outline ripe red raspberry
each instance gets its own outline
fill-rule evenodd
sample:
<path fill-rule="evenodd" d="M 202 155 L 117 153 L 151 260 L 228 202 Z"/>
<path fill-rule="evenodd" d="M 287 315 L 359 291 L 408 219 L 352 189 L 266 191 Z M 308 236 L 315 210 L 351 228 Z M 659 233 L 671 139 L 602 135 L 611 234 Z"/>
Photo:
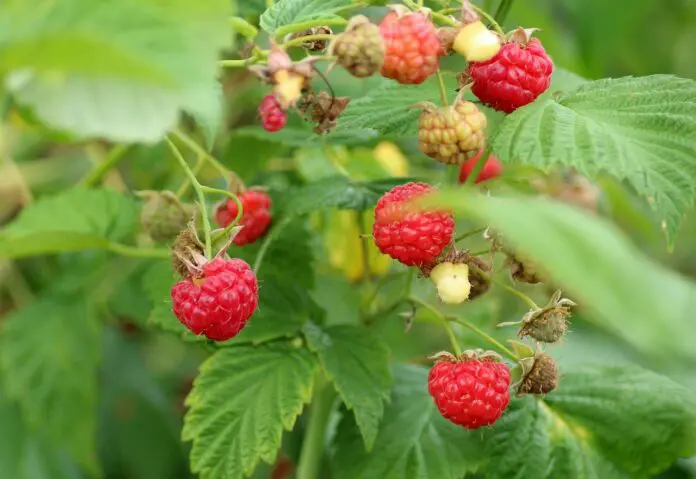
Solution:
<path fill-rule="evenodd" d="M 472 91 L 483 103 L 497 110 L 510 113 L 523 106 L 532 102 L 549 88 L 554 65 L 551 59 L 538 39 L 534 38 L 523 44 L 513 41 L 503 45 L 497 55 L 487 62 L 471 62 L 468 69 L 468 75 L 473 82 Z"/>
<path fill-rule="evenodd" d="M 269 132 L 276 132 L 283 129 L 287 122 L 287 115 L 274 95 L 267 95 L 262 101 L 258 110 L 262 125 L 265 130 Z"/>
<path fill-rule="evenodd" d="M 380 25 L 380 31 L 385 43 L 386 51 L 381 72 L 383 76 L 397 81 L 403 84 L 419 84 L 438 70 L 438 59 L 444 52 L 436 30 L 430 20 L 420 13 L 411 13 L 400 15 L 396 12 L 391 12 L 385 16 Z"/>
<path fill-rule="evenodd" d="M 490 155 L 475 181 L 476 184 L 501 176 L 503 172 L 503 167 L 497 157 Z M 483 150 L 481 150 L 473 157 L 461 165 L 459 177 L 459 183 L 463 184 L 471 174 L 483 154 Z"/>
<path fill-rule="evenodd" d="M 271 199 L 265 192 L 252 190 L 248 190 L 237 195 L 243 207 L 242 217 L 239 224 L 243 226 L 240 232 L 236 235 L 233 241 L 235 245 L 240 246 L 254 242 L 266 232 L 270 226 L 271 220 L 270 207 L 271 209 Z M 216 220 L 220 227 L 225 227 L 231 223 L 237 216 L 238 210 L 236 202 L 230 199 L 217 207 L 216 214 Z"/>
<path fill-rule="evenodd" d="M 441 414 L 451 422 L 469 429 L 475 429 L 495 423 L 502 415 L 510 400 L 510 374 L 508 366 L 490 357 L 457 359 L 448 354 L 446 359 L 436 363 L 430 371 L 428 382 L 428 390 Z"/>
<path fill-rule="evenodd" d="M 213 341 L 225 341 L 234 337 L 242 330 L 257 308 L 258 302 L 258 286 L 256 276 L 247 263 L 240 259 L 225 260 L 221 258 L 217 258 L 203 265 L 200 277 L 183 279 L 174 285 L 171 292 L 174 314 L 192 332 L 197 335 L 202 334 Z"/>
<path fill-rule="evenodd" d="M 375 243 L 380 251 L 408 266 L 420 265 L 429 263 L 437 258 L 451 241 L 454 229 L 454 219 L 451 213 L 440 211 L 406 211 L 405 205 L 410 201 L 418 197 L 434 191 L 432 187 L 424 183 L 409 183 L 394 188 L 381 197 L 377 204 L 375 211 L 375 221 L 373 227 L 373 235 Z"/>

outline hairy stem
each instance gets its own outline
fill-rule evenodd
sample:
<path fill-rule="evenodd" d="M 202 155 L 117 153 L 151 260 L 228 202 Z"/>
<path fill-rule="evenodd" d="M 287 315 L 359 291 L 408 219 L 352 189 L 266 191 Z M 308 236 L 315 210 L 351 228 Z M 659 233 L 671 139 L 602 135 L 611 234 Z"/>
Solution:
<path fill-rule="evenodd" d="M 187 175 L 186 177 L 180 186 L 175 193 L 177 197 L 181 198 L 185 195 L 191 185 L 190 179 Z M 206 162 L 205 156 L 199 155 L 194 166 L 192 170 L 195 176 L 199 174 Z"/>
<path fill-rule="evenodd" d="M 435 307 L 413 296 L 410 296 L 409 301 L 430 311 L 440 319 L 452 346 L 454 354 L 458 357 L 462 352 L 459 343 L 451 327 L 449 319 Z"/>
<path fill-rule="evenodd" d="M 501 2 L 499 5 L 494 17 L 498 24 L 504 24 L 505 20 L 511 9 L 514 0 L 501 0 Z"/>
<path fill-rule="evenodd" d="M 189 178 L 197 196 L 202 218 L 204 233 L 205 253 L 208 258 L 212 257 L 211 227 L 205 198 L 201 185 L 179 150 L 168 136 L 165 140 L 181 167 Z"/>
<path fill-rule="evenodd" d="M 296 479 L 318 479 L 325 448 L 326 433 L 336 393 L 332 385 L 324 379 L 319 383 L 315 384 L 315 391 L 309 414 L 308 423 L 303 442 L 299 461 L 296 474 Z"/>
<path fill-rule="evenodd" d="M 449 106 L 446 87 L 445 85 L 444 78 L 440 70 L 438 70 L 436 74 L 441 100 L 444 107 Z"/>
<path fill-rule="evenodd" d="M 501 287 L 510 293 L 516 296 L 521 299 L 534 310 L 540 309 L 538 305 L 528 296 L 522 292 L 503 282 L 496 279 L 491 278 L 491 281 L 495 284 Z"/>
<path fill-rule="evenodd" d="M 191 150 L 198 155 L 202 156 L 226 179 L 230 171 L 208 152 L 189 136 L 185 133 L 178 129 L 173 131 L 174 135 Z"/>
<path fill-rule="evenodd" d="M 475 333 L 482 338 L 494 346 L 507 356 L 514 361 L 519 361 L 519 358 L 508 348 L 488 334 L 476 326 L 469 322 L 465 320 L 454 318 L 450 320 L 465 327 Z"/>
<path fill-rule="evenodd" d="M 459 235 L 455 238 L 455 242 L 458 242 L 470 237 L 473 236 L 481 234 L 486 231 L 487 227 L 481 227 L 483 228 L 478 228 L 461 234 Z"/>
<path fill-rule="evenodd" d="M 99 184 L 107 173 L 115 167 L 123 158 L 130 148 L 130 145 L 123 144 L 119 144 L 112 149 L 104 160 L 99 163 L 79 180 L 79 185 L 85 187 L 90 187 Z"/>
<path fill-rule="evenodd" d="M 234 227 L 238 224 L 242 217 L 243 213 L 243 206 L 238 196 L 230 191 L 202 186 L 202 192 L 210 194 L 218 194 L 229 197 L 231 199 L 235 202 L 238 210 L 235 219 L 221 231 L 211 238 L 213 243 L 227 236 Z"/>
<path fill-rule="evenodd" d="M 306 42 L 326 40 L 330 40 L 334 38 L 334 35 L 328 34 L 317 34 L 313 35 L 308 35 L 294 38 L 284 43 L 283 46 L 286 48 L 297 46 L 299 46 Z"/>
<path fill-rule="evenodd" d="M 347 20 L 340 18 L 336 18 L 334 19 L 316 19 L 283 26 L 277 29 L 275 33 L 275 38 L 283 38 L 290 33 L 302 32 L 314 27 L 321 26 L 342 26 L 346 24 Z"/>
<path fill-rule="evenodd" d="M 485 18 L 501 37 L 506 36 L 500 25 L 493 17 L 484 10 L 480 8 L 473 4 L 469 6 L 481 16 Z"/>
<path fill-rule="evenodd" d="M 171 254 L 169 250 L 162 248 L 144 248 L 116 243 L 109 243 L 106 249 L 111 252 L 124 256 L 138 258 L 167 259 L 171 257 Z"/>
<path fill-rule="evenodd" d="M 484 152 L 474 166 L 474 167 L 465 181 L 463 186 L 467 186 L 475 183 L 475 179 L 476 180 L 483 169 L 489 158 L 491 154 L 491 150 L 490 146 L 487 146 Z"/>
<path fill-rule="evenodd" d="M 280 234 L 285 227 L 290 223 L 291 217 L 287 217 L 276 225 L 266 237 L 257 254 L 253 269 L 257 275 L 261 266 L 266 253 L 272 243 Z"/>

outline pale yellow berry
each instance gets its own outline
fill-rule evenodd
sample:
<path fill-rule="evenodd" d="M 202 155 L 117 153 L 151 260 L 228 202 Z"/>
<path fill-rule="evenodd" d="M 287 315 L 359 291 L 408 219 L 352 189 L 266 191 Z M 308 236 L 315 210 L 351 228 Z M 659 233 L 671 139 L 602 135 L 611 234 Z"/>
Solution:
<path fill-rule="evenodd" d="M 463 27 L 455 39 L 452 48 L 455 51 L 466 58 L 470 62 L 484 62 L 489 60 L 495 56 L 499 51 L 501 47 L 501 42 L 499 36 L 489 30 L 480 20 Z"/>
<path fill-rule="evenodd" d="M 439 298 L 445 303 L 450 304 L 460 304 L 468 299 L 471 291 L 471 284 L 469 280 L 469 268 L 467 264 L 456 264 L 445 262 L 436 266 L 430 273 L 430 279 L 434 282 L 437 289 Z"/>

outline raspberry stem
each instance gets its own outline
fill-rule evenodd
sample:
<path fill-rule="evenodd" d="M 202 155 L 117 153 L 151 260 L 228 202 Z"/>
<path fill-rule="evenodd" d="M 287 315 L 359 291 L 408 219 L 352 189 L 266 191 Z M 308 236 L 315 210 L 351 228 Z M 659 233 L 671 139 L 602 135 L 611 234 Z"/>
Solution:
<path fill-rule="evenodd" d="M 348 20 L 341 18 L 336 18 L 334 19 L 317 19 L 286 25 L 281 27 L 276 30 L 275 35 L 276 38 L 283 38 L 288 34 L 300 32 L 308 30 L 311 28 L 321 26 L 342 26 L 346 24 Z M 363 4 L 359 4 L 351 7 L 357 7 L 362 8 Z"/>
<path fill-rule="evenodd" d="M 191 185 L 189 177 L 187 176 L 182 183 L 175 193 L 177 197 L 181 198 L 185 195 Z M 206 162 L 205 156 L 199 155 L 192 170 L 195 176 L 199 174 Z"/>
<path fill-rule="evenodd" d="M 208 163 L 210 163 L 223 177 L 227 177 L 229 174 L 229 170 L 190 137 L 179 129 L 175 129 L 172 133 L 193 152 L 204 157 Z"/>
<path fill-rule="evenodd" d="M 495 14 L 495 19 L 499 24 L 503 24 L 513 4 L 513 0 L 502 0 Z"/>
<path fill-rule="evenodd" d="M 165 139 L 172 152 L 189 179 L 197 195 L 202 218 L 205 243 L 205 253 L 208 258 L 212 257 L 211 227 L 206 204 L 205 197 L 200 184 L 181 153 L 168 135 Z"/>
<path fill-rule="evenodd" d="M 256 63 L 262 58 L 257 55 L 252 56 L 246 59 L 230 60 L 220 60 L 218 63 L 219 66 L 229 68 L 243 68 Z"/>
<path fill-rule="evenodd" d="M 330 34 L 316 34 L 314 35 L 308 35 L 291 39 L 284 43 L 283 46 L 285 48 L 299 46 L 307 42 L 313 41 L 330 40 L 334 38 L 334 35 Z"/>
<path fill-rule="evenodd" d="M 474 167 L 468 177 L 464 180 L 463 186 L 467 186 L 473 184 L 478 177 L 483 169 L 489 158 L 491 154 L 491 150 L 490 146 L 487 146 L 483 154 L 475 164 Z"/>
<path fill-rule="evenodd" d="M 445 85 L 444 78 L 440 70 L 439 69 L 436 73 L 441 99 L 443 106 L 449 106 L 446 87 Z"/>
<path fill-rule="evenodd" d="M 171 253 L 169 250 L 161 248 L 143 248 L 117 243 L 109 243 L 106 248 L 109 251 L 124 256 L 139 258 L 166 259 L 171 258 Z"/>
<path fill-rule="evenodd" d="M 201 186 L 202 192 L 210 194 L 218 194 L 229 197 L 236 203 L 237 209 L 237 214 L 234 220 L 212 238 L 213 243 L 229 235 L 230 231 L 239 223 L 243 214 L 243 206 L 238 196 L 232 192 L 220 189 L 208 187 L 209 186 Z"/>
<path fill-rule="evenodd" d="M 512 360 L 516 362 L 519 361 L 520 358 L 515 355 L 511 350 L 502 344 L 479 328 L 468 321 L 461 319 L 453 318 L 450 320 L 465 327 L 478 335 L 493 345 Z"/>
<path fill-rule="evenodd" d="M 412 303 L 420 306 L 428 310 L 437 316 L 442 322 L 444 328 L 448 336 L 455 355 L 458 356 L 462 353 L 461 348 L 452 328 L 451 327 L 449 319 L 435 307 L 411 295 L 408 300 Z"/>
<path fill-rule="evenodd" d="M 479 7 L 475 5 L 470 3 L 469 6 L 477 13 L 481 16 L 485 18 L 501 37 L 503 38 L 505 37 L 505 33 L 502 29 L 498 22 L 489 14 L 485 11 Z"/>
<path fill-rule="evenodd" d="M 461 234 L 459 235 L 455 238 L 455 242 L 459 242 L 465 239 L 476 235 L 481 234 L 487 230 L 487 227 L 481 227 L 483 228 L 478 228 Z"/>
<path fill-rule="evenodd" d="M 539 306 L 528 296 L 522 292 L 494 278 L 491 278 L 491 281 L 495 284 L 501 287 L 510 293 L 515 295 L 521 299 L 534 310 L 540 310 Z"/>
<path fill-rule="evenodd" d="M 99 163 L 83 177 L 79 180 L 78 185 L 85 187 L 90 187 L 98 184 L 108 172 L 112 170 L 124 157 L 130 148 L 131 145 L 121 144 L 116 146 L 111 150 L 103 161 Z"/>
<path fill-rule="evenodd" d="M 333 407 L 336 392 L 331 384 L 322 377 L 315 385 L 315 390 L 310 409 L 307 428 L 304 436 L 298 465 L 296 475 L 296 479 L 315 479 L 318 477 L 325 448 L 326 431 Z"/>
<path fill-rule="evenodd" d="M 292 218 L 290 215 L 276 225 L 271 231 L 265 238 L 257 254 L 255 262 L 253 268 L 254 273 L 258 274 L 258 272 L 261 266 L 266 253 L 268 249 L 272 243 L 278 237 L 282 231 L 290 222 Z"/>
<path fill-rule="evenodd" d="M 359 230 L 361 234 L 361 251 L 363 270 L 362 281 L 368 284 L 371 277 L 371 270 L 369 258 L 369 248 L 370 238 L 368 235 L 368 225 L 366 213 L 365 211 L 357 211 L 357 221 Z"/>

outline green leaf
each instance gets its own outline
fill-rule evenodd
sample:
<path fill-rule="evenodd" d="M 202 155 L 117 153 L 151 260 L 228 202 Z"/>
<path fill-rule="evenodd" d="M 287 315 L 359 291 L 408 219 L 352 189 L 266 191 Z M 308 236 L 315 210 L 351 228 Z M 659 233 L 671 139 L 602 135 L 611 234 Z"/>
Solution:
<path fill-rule="evenodd" d="M 633 366 L 621 367 L 589 367 L 579 371 L 564 374 L 558 390 L 540 400 L 529 397 L 513 401 L 503 417 L 493 428 L 493 433 L 488 442 L 488 464 L 486 477 L 494 479 L 511 477 L 537 479 L 564 477 L 583 477 L 600 479 L 652 477 L 668 467 L 681 456 L 692 455 L 696 447 L 696 403 L 688 390 L 666 378 Z"/>
<path fill-rule="evenodd" d="M 297 189 L 290 194 L 288 203 L 285 207 L 285 213 L 300 215 L 321 209 L 335 207 L 339 209 L 347 209 L 363 211 L 373 207 L 381 196 L 395 186 L 409 182 L 412 178 L 392 178 L 367 181 L 353 181 L 344 176 L 335 176 L 311 183 Z"/>
<path fill-rule="evenodd" d="M 385 344 L 371 331 L 361 327 L 350 325 L 331 326 L 323 330 L 310 323 L 304 330 L 310 349 L 317 353 L 327 378 L 333 382 L 345 405 L 354 412 L 356 421 L 364 440 L 366 449 L 370 450 L 373 446 L 384 410 L 384 402 L 389 400 L 392 378 L 389 366 L 389 351 Z"/>
<path fill-rule="evenodd" d="M 227 0 L 200 2 L 149 0 L 142 1 L 94 2 L 87 0 L 65 0 L 44 5 L 40 8 L 21 2 L 4 5 L 0 10 L 0 73 L 6 73 L 6 86 L 20 103 L 31 107 L 50 126 L 71 131 L 83 137 L 105 137 L 118 141 L 156 141 L 176 124 L 181 110 L 198 111 L 202 91 L 215 80 L 217 72 L 217 54 L 231 39 L 227 18 L 232 8 Z"/>
<path fill-rule="evenodd" d="M 690 311 L 696 310 L 696 285 L 659 265 L 643 255 L 618 229 L 607 221 L 565 204 L 530 198 L 489 198 L 458 191 L 441 196 L 442 203 L 461 213 L 465 213 L 491 223 L 506 238 L 545 270 L 553 282 L 568 290 L 573 299 L 593 312 L 588 318 L 599 322 L 600 326 L 623 338 L 643 351 L 665 361 L 696 360 L 696 351 L 693 347 L 696 337 L 690 318 Z"/>
<path fill-rule="evenodd" d="M 341 116 L 336 132 L 341 133 L 352 130 L 371 129 L 376 130 L 379 134 L 400 137 L 414 137 L 417 133 L 420 110 L 412 107 L 420 102 L 432 102 L 440 106 L 440 93 L 437 79 L 433 77 L 419 85 L 402 85 L 390 80 L 384 80 L 381 86 L 372 90 L 369 94 L 352 101 Z M 456 95 L 456 81 L 452 75 L 445 75 L 449 101 L 453 100 Z"/>
<path fill-rule="evenodd" d="M 696 82 L 671 76 L 656 75 L 645 77 L 600 80 L 586 83 L 575 91 L 520 109 L 506 118 L 491 141 L 494 151 L 503 162 L 528 164 L 545 168 L 558 163 L 574 167 L 587 176 L 595 177 L 603 170 L 618 178 L 626 180 L 645 196 L 655 210 L 664 220 L 663 226 L 671 245 L 683 216 L 693 203 L 696 179 Z"/>
<path fill-rule="evenodd" d="M 98 321 L 89 305 L 74 298 L 56 298 L 46 297 L 37 300 L 29 305 L 10 314 L 4 319 L 2 334 L 0 338 L 0 363 L 4 388 L 8 397 L 18 401 L 23 414 L 30 426 L 40 428 L 56 445 L 64 445 L 77 462 L 95 474 L 98 469 L 95 447 L 97 388 L 97 369 L 100 361 L 101 333 Z"/>
<path fill-rule="evenodd" d="M 308 20 L 314 20 L 323 19 L 334 20 L 339 18 L 337 14 L 343 10 L 351 6 L 351 0 L 278 0 L 260 16 L 260 24 L 261 28 L 270 34 L 274 34 L 279 28 Z"/>
<path fill-rule="evenodd" d="M 0 391 L 0 477 L 16 479 L 79 479 L 83 477 L 78 467 L 57 448 L 51 447 L 26 425 L 23 420 L 18 406 L 12 402 Z"/>
<path fill-rule="evenodd" d="M 310 401 L 317 364 L 313 356 L 305 349 L 297 348 L 289 343 L 274 343 L 267 345 L 255 347 L 240 346 L 219 351 L 202 364 L 192 391 L 186 401 L 189 409 L 186 415 L 182 437 L 193 442 L 191 456 L 192 472 L 200 474 L 200 478 L 235 479 L 250 475 L 261 460 L 271 463 L 276 459 L 283 431 L 291 429 L 306 403 Z"/>
<path fill-rule="evenodd" d="M 344 415 L 335 437 L 334 471 L 337 479 L 418 479 L 422 478 L 459 479 L 469 472 L 476 470 L 481 460 L 481 435 L 451 424 L 440 415 L 427 391 L 427 369 L 415 366 L 399 366 L 394 369 L 395 382 L 392 390 L 391 401 L 387 408 L 371 453 L 366 452 L 359 429 L 350 415 Z"/>
<path fill-rule="evenodd" d="M 0 232 L 0 257 L 13 258 L 66 251 L 78 251 L 87 249 L 108 248 L 111 241 L 118 241 L 130 235 L 135 229 L 137 214 L 137 204 L 130 198 L 109 190 L 94 190 L 70 189 L 52 197 L 42 199 L 24 209 L 17 219 Z"/>

